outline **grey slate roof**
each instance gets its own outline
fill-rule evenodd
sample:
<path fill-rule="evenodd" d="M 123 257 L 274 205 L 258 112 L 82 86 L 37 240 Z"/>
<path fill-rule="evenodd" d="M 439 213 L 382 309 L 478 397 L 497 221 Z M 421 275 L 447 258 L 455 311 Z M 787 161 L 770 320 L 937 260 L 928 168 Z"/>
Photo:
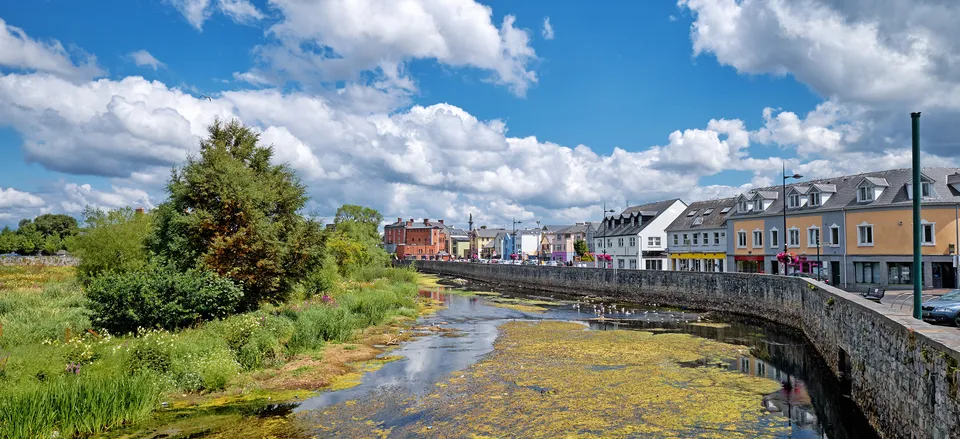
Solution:
<path fill-rule="evenodd" d="M 468 232 L 462 229 L 455 228 L 449 227 L 448 232 L 449 236 L 456 239 L 468 239 Z"/>
<path fill-rule="evenodd" d="M 474 233 L 475 233 L 477 237 L 484 238 L 495 238 L 498 233 L 506 231 L 503 229 L 481 229 L 477 228 L 479 229 L 474 229 Z"/>
<path fill-rule="evenodd" d="M 835 190 L 831 197 L 819 207 L 806 206 L 796 209 L 788 209 L 788 213 L 812 212 L 829 210 L 846 209 L 871 208 L 887 206 L 909 206 L 912 202 L 906 191 L 906 184 L 912 182 L 912 170 L 905 168 L 828 178 L 788 185 L 787 190 L 796 185 L 813 185 L 819 188 Z M 923 168 L 923 174 L 931 180 L 933 194 L 929 197 L 924 197 L 923 204 L 944 203 L 953 204 L 960 203 L 960 192 L 949 185 L 950 180 L 960 185 L 960 176 L 951 176 L 960 172 L 960 168 Z M 863 180 L 878 185 L 886 184 L 879 198 L 871 202 L 857 203 L 857 187 Z M 772 215 L 783 215 L 783 200 L 778 198 L 762 213 L 751 212 L 738 214 L 736 207 L 731 210 L 729 218 L 741 218 Z M 780 191 L 779 186 L 758 189 L 758 191 Z"/>
<path fill-rule="evenodd" d="M 671 225 L 666 228 L 666 231 L 673 231 L 698 229 L 712 229 L 721 228 L 725 225 L 729 212 L 725 214 L 721 212 L 724 207 L 733 207 L 736 203 L 737 197 L 731 197 L 728 198 L 700 201 L 691 203 L 687 208 Z M 699 225 L 694 225 L 697 218 L 702 218 L 702 223 Z M 702 214 L 709 209 L 713 210 L 707 215 Z M 696 213 L 693 215 L 688 215 L 692 212 Z"/>
<path fill-rule="evenodd" d="M 652 221 L 662 213 L 680 199 L 670 199 L 630 207 L 624 210 L 620 215 L 616 216 L 606 217 L 599 227 L 596 236 L 612 236 L 635 235 L 639 233 Z M 621 223 L 610 228 L 607 227 L 608 220 L 612 220 Z M 636 223 L 633 221 L 636 217 Z"/>

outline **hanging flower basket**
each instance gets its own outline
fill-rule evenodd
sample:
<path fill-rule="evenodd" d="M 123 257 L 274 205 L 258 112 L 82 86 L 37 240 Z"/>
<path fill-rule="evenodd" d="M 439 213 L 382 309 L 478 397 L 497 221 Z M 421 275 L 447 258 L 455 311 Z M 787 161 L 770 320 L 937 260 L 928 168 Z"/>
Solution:
<path fill-rule="evenodd" d="M 514 253 L 510 255 L 510 258 L 514 260 L 518 259 L 519 255 L 515 253 Z"/>
<path fill-rule="evenodd" d="M 612 256 L 608 254 L 600 254 L 602 255 L 598 255 L 600 260 L 607 261 L 612 261 Z"/>
<path fill-rule="evenodd" d="M 792 264 L 796 264 L 799 260 L 796 254 L 792 252 L 782 252 L 777 255 L 777 260 L 781 263 L 790 265 Z"/>

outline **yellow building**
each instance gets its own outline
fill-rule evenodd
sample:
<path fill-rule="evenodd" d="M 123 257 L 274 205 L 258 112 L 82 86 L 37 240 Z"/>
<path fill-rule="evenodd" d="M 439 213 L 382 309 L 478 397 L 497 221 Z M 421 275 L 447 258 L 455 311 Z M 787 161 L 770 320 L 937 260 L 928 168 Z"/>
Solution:
<path fill-rule="evenodd" d="M 913 231 L 912 226 L 912 173 L 910 169 L 898 169 L 789 184 L 784 192 L 781 187 L 762 188 L 737 196 L 734 210 L 727 220 L 727 244 L 728 262 L 735 271 L 782 274 L 800 272 L 821 277 L 830 283 L 842 287 L 859 290 L 866 286 L 909 287 L 915 275 L 912 264 Z M 956 258 L 958 239 L 958 207 L 960 203 L 960 168 L 924 168 L 922 176 L 922 246 L 923 262 L 921 271 L 924 287 L 953 288 L 957 286 Z M 784 251 L 785 239 L 788 252 L 795 254 L 798 259 L 784 267 L 777 256 Z M 786 204 L 786 220 L 784 225 L 784 204 Z"/>

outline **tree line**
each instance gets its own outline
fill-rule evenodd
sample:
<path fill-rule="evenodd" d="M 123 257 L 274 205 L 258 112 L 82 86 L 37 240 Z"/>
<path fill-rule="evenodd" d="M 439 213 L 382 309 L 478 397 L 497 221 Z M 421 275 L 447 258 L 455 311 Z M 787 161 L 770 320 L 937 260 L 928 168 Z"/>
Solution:
<path fill-rule="evenodd" d="M 16 231 L 7 226 L 0 230 L 0 254 L 16 253 L 22 255 L 53 255 L 62 250 L 66 250 L 68 240 L 79 232 L 78 223 L 74 217 L 62 214 L 44 214 L 32 219 L 24 219 L 20 221 Z"/>

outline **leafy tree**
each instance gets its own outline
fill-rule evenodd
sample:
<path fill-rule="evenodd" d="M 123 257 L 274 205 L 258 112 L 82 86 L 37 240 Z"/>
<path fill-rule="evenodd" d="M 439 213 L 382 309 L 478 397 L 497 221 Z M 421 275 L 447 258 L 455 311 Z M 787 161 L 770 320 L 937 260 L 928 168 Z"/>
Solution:
<path fill-rule="evenodd" d="M 329 254 L 336 260 L 341 272 L 348 275 L 354 274 L 363 267 L 373 265 L 382 267 L 386 265 L 390 258 L 380 245 L 382 241 L 378 229 L 383 220 L 382 215 L 374 209 L 355 205 L 344 205 L 339 208 L 335 217 L 335 230 L 326 242 L 326 248 Z"/>
<path fill-rule="evenodd" d="M 106 212 L 88 207 L 83 214 L 85 228 L 81 232 L 68 239 L 67 248 L 80 259 L 78 274 L 86 281 L 103 272 L 114 272 L 121 273 L 141 270 L 147 265 L 149 256 L 146 247 L 146 242 L 152 231 L 152 214 L 138 213 L 129 207 Z"/>
<path fill-rule="evenodd" d="M 44 238 L 41 250 L 45 254 L 50 255 L 54 255 L 60 250 L 64 248 L 63 242 L 58 234 L 51 234 Z"/>
<path fill-rule="evenodd" d="M 73 235 L 77 232 L 78 228 L 77 220 L 72 216 L 61 214 L 42 214 L 32 221 L 34 225 L 44 238 L 55 235 L 59 238 L 63 239 Z"/>
<path fill-rule="evenodd" d="M 19 237 L 13 230 L 6 226 L 0 231 L 0 254 L 12 253 L 19 250 Z"/>
<path fill-rule="evenodd" d="M 20 221 L 18 229 L 16 233 L 19 236 L 17 253 L 24 255 L 31 255 L 40 251 L 44 242 L 44 237 L 37 229 L 36 225 L 30 219 L 25 219 Z"/>
<path fill-rule="evenodd" d="M 342 205 L 336 212 L 334 223 L 338 230 L 345 226 L 352 226 L 358 228 L 361 232 L 376 237 L 378 236 L 378 227 L 383 221 L 382 215 L 376 210 L 371 208 L 355 205 Z"/>
<path fill-rule="evenodd" d="M 576 255 L 582 257 L 589 252 L 588 246 L 585 240 L 579 239 L 574 241 L 574 248 Z"/>
<path fill-rule="evenodd" d="M 201 141 L 200 156 L 190 158 L 184 167 L 173 171 L 168 187 L 171 198 L 156 210 L 156 232 L 151 240 L 151 249 L 158 255 L 177 264 L 181 272 L 196 267 L 203 267 L 232 280 L 244 290 L 243 307 L 253 307 L 262 301 L 279 301 L 307 274 L 313 260 L 318 262 L 321 227 L 317 222 L 306 220 L 297 213 L 306 203 L 305 189 L 294 173 L 285 165 L 272 165 L 273 148 L 258 145 L 259 134 L 236 120 L 225 123 L 217 119 L 208 129 L 208 137 Z"/>

